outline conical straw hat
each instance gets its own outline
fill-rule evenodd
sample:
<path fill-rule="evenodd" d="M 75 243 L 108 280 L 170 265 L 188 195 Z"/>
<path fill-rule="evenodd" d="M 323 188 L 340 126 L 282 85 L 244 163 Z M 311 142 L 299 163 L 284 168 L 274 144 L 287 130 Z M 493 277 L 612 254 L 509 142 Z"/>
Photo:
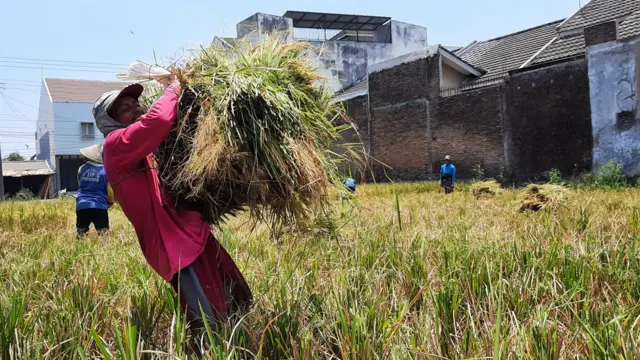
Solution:
<path fill-rule="evenodd" d="M 98 144 L 80 149 L 80 153 L 85 157 L 92 161 L 99 163 L 103 163 L 102 156 L 102 146 L 101 144 Z"/>

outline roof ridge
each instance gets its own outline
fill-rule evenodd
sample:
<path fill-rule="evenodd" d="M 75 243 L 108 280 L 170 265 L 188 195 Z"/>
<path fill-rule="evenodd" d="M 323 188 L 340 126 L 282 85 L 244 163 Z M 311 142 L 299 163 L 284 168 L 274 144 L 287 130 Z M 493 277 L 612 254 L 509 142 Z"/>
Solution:
<path fill-rule="evenodd" d="M 501 40 L 505 38 L 521 34 L 526 32 L 555 24 L 557 24 L 565 20 L 563 19 L 559 19 L 561 20 L 558 20 L 539 25 L 512 33 L 498 37 L 486 40 L 479 42 L 481 43 Z"/>

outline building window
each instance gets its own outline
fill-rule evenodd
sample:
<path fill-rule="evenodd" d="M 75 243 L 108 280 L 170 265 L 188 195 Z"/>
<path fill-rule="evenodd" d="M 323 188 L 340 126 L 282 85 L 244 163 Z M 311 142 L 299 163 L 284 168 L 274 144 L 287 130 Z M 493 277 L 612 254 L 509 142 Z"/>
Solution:
<path fill-rule="evenodd" d="M 95 138 L 94 131 L 94 124 L 92 123 L 83 123 L 85 122 L 81 123 L 81 129 L 82 139 L 93 139 Z"/>

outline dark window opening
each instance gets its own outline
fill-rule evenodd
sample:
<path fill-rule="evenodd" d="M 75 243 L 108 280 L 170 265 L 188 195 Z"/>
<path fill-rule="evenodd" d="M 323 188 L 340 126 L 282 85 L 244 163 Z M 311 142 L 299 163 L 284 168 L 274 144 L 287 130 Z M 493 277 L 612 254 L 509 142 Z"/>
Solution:
<path fill-rule="evenodd" d="M 616 129 L 619 131 L 628 131 L 632 129 L 635 123 L 635 111 L 622 111 L 616 114 Z"/>

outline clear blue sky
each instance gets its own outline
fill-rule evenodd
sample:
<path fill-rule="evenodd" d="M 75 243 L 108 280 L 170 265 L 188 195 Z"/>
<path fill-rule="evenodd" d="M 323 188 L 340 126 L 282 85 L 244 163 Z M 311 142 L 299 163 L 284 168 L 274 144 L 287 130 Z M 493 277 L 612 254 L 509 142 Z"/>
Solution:
<path fill-rule="evenodd" d="M 316 1 L 254 0 L 226 1 L 184 0 L 180 1 L 116 0 L 105 1 L 89 0 L 26 0 L 22 1 L 4 1 L 0 8 L 3 15 L 0 24 L 0 84 L 0 113 L 0 141 L 4 157 L 11 151 L 18 151 L 25 156 L 33 156 L 35 148 L 34 134 L 39 100 L 40 80 L 43 75 L 48 77 L 115 80 L 116 69 L 111 65 L 86 64 L 86 68 L 75 67 L 76 71 L 53 70 L 53 68 L 69 68 L 63 63 L 15 59 L 20 58 L 125 64 L 138 60 L 153 62 L 155 53 L 161 62 L 180 53 L 186 48 L 208 43 L 217 35 L 235 36 L 235 23 L 257 12 L 281 15 L 287 10 L 300 10 L 389 16 L 397 20 L 427 26 L 429 44 L 465 45 L 474 40 L 484 40 L 570 16 L 588 0 L 459 0 L 455 1 L 433 0 L 360 1 L 328 0 Z"/>

